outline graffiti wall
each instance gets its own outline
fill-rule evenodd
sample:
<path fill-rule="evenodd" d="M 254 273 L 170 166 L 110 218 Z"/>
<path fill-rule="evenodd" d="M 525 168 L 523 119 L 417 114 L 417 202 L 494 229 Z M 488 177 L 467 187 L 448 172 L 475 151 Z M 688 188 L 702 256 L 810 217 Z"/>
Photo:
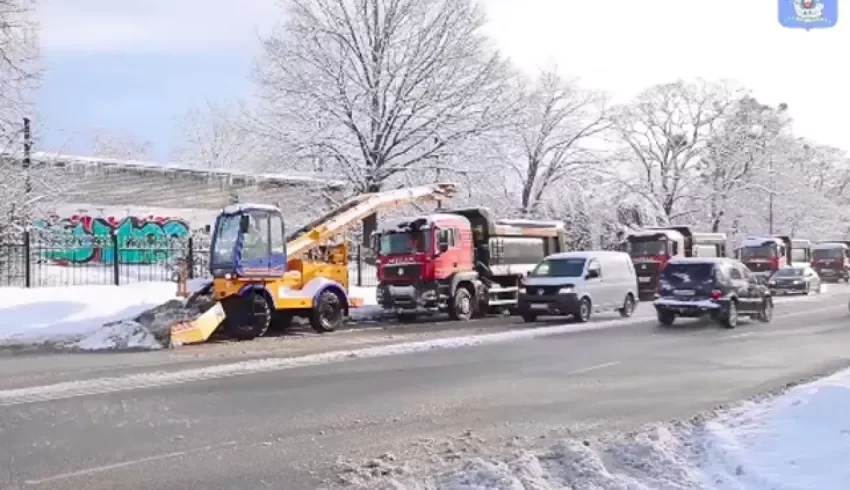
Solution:
<path fill-rule="evenodd" d="M 93 263 L 110 264 L 114 262 L 116 253 L 121 264 L 150 264 L 169 261 L 173 256 L 182 252 L 184 240 L 190 236 L 190 228 L 187 222 L 177 218 L 167 217 L 94 217 L 86 215 L 74 215 L 68 218 L 64 218 L 54 215 L 36 222 L 37 241 L 33 248 L 41 259 L 59 263 L 74 264 Z"/>

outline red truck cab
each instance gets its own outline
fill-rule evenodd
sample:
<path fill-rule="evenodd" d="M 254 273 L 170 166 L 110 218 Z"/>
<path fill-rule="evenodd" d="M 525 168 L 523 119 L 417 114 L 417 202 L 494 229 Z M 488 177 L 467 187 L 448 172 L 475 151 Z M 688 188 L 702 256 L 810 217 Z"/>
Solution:
<path fill-rule="evenodd" d="M 438 311 L 449 300 L 453 282 L 461 275 L 474 273 L 472 229 L 469 220 L 461 215 L 449 214 L 432 214 L 390 222 L 381 227 L 374 239 L 374 247 L 378 254 L 377 269 L 379 283 L 377 291 L 379 304 L 386 309 L 414 315 L 418 313 Z"/>

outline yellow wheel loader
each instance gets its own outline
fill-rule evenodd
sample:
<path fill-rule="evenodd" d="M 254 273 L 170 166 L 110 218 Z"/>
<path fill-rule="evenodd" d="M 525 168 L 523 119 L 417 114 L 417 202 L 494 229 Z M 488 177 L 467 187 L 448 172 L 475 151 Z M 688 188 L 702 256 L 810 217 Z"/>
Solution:
<path fill-rule="evenodd" d="M 271 326 L 287 327 L 295 316 L 307 318 L 315 332 L 329 332 L 335 330 L 345 321 L 351 307 L 362 306 L 362 299 L 349 297 L 348 247 L 344 237 L 346 231 L 366 217 L 378 211 L 417 201 L 448 199 L 455 193 L 456 185 L 443 183 L 361 195 L 349 200 L 338 208 L 296 231 L 286 240 L 284 214 L 278 207 L 259 204 L 233 204 L 224 209 L 216 219 L 211 240 L 209 268 L 213 281 L 189 299 L 186 307 L 204 312 L 194 320 L 178 322 L 170 328 L 170 341 L 172 346 L 204 342 L 217 332 L 234 339 L 251 339 L 264 335 Z"/>

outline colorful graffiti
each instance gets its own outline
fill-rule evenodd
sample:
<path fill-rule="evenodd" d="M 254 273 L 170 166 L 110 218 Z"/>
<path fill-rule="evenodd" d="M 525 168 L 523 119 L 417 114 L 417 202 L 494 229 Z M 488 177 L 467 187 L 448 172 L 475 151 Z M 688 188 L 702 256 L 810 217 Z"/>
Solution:
<path fill-rule="evenodd" d="M 86 215 L 75 215 L 68 218 L 61 218 L 55 215 L 35 222 L 35 228 L 40 231 L 35 248 L 42 259 L 60 263 L 75 264 L 90 263 L 113 264 L 117 250 L 119 264 L 151 264 L 169 261 L 174 256 L 183 252 L 181 244 L 190 234 L 190 227 L 184 220 L 168 217 L 94 217 Z"/>

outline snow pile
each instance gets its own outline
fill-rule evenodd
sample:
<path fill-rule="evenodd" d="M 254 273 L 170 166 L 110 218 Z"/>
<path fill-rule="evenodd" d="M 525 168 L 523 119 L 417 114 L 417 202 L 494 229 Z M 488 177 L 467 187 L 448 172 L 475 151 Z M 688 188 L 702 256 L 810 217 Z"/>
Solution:
<path fill-rule="evenodd" d="M 706 424 L 697 435 L 703 456 L 700 463 L 705 475 L 704 487 L 711 490 L 814 489 L 823 490 L 846 489 L 850 480 L 850 382 L 850 370 L 846 370 L 808 384 L 793 387 L 780 396 L 761 402 L 751 402 L 723 414 Z"/>
<path fill-rule="evenodd" d="M 57 288 L 3 288 L 0 297 L 0 346 L 45 346 L 74 349 L 155 348 L 162 347 L 151 331 L 146 331 L 143 325 L 135 321 L 128 323 L 125 319 L 132 318 L 176 298 L 176 284 L 166 283 L 140 283 L 122 286 L 106 286 L 100 285 Z"/>
<path fill-rule="evenodd" d="M 376 287 L 365 287 L 349 286 L 349 298 L 358 298 L 363 300 L 363 306 L 349 309 L 349 318 L 354 321 L 373 321 L 383 319 L 383 311 L 377 302 L 376 291 Z"/>
<path fill-rule="evenodd" d="M 771 490 L 796 489 L 845 490 L 850 479 L 850 440 L 850 373 L 849 369 L 827 378 L 793 388 L 775 397 L 745 403 L 737 408 L 714 414 L 707 423 L 702 416 L 691 421 L 649 425 L 629 434 L 601 436 L 598 440 L 563 439 L 546 450 L 514 450 L 489 448 L 489 452 L 500 456 L 485 457 L 483 448 L 461 459 L 455 453 L 447 457 L 433 457 L 444 453 L 431 452 L 421 461 L 396 464 L 393 459 L 381 458 L 362 465 L 341 464 L 338 483 L 347 488 L 431 490 L 662 490 Z"/>

